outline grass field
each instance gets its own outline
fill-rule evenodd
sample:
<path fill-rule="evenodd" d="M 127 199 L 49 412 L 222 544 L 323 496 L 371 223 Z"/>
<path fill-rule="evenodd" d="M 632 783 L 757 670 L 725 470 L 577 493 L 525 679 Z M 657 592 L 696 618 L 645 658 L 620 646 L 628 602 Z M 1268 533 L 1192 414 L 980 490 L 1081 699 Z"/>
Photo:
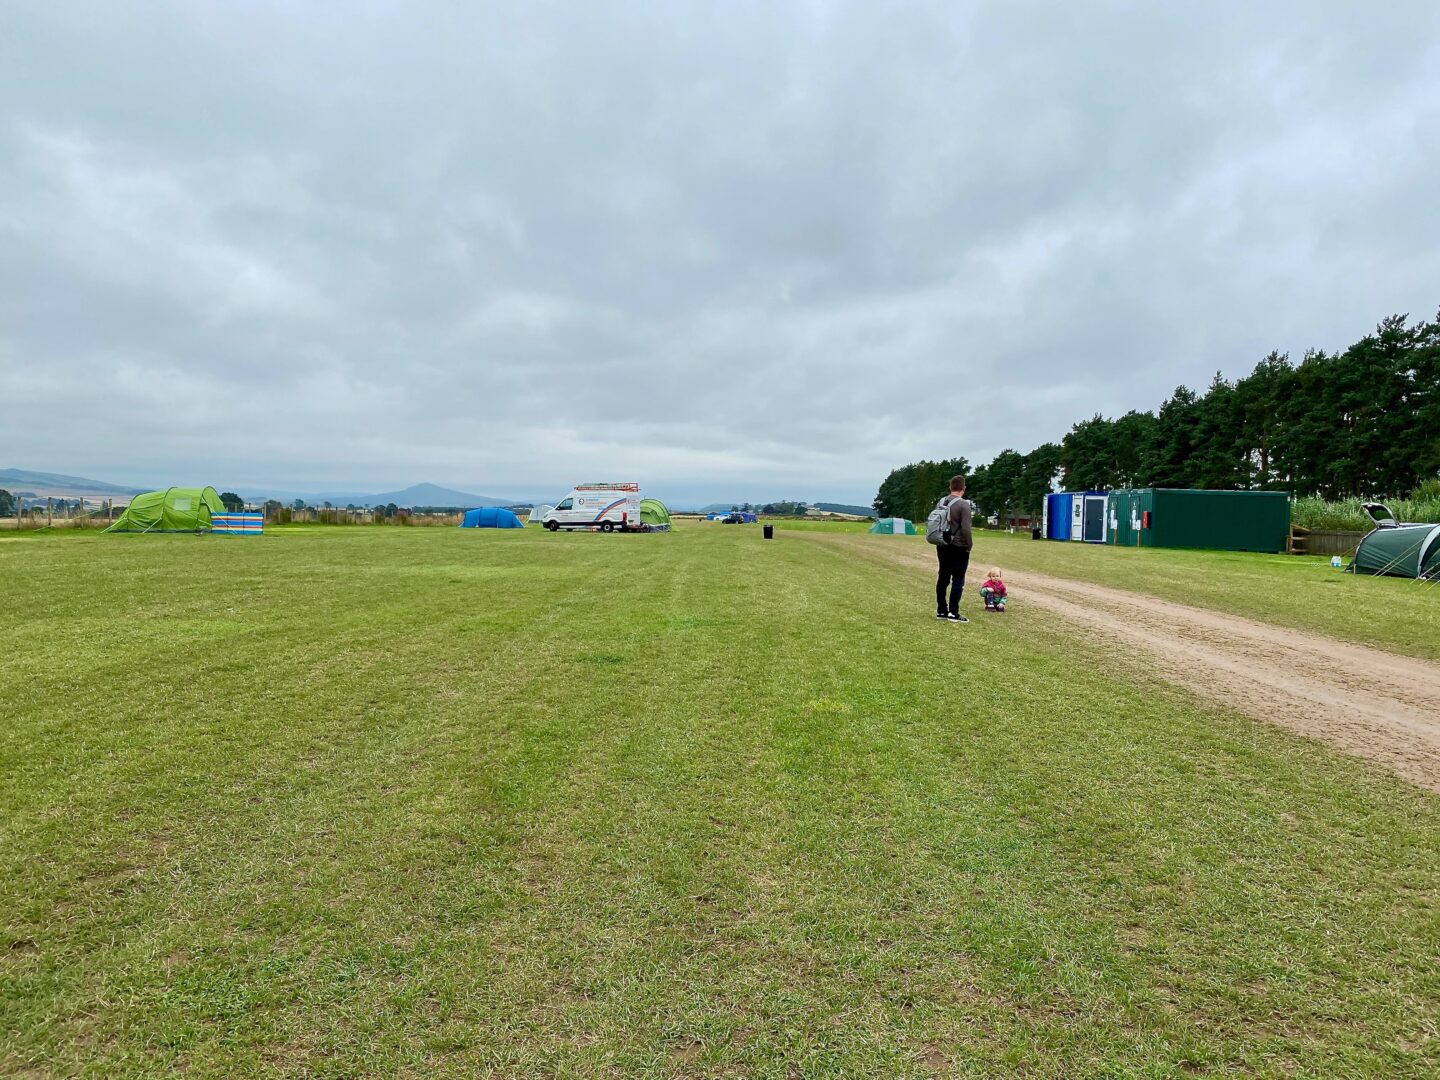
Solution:
<path fill-rule="evenodd" d="M 1302 628 L 1408 655 L 1440 660 L 1440 585 L 1404 579 L 1353 575 L 1332 569 L 1328 558 L 1245 553 L 1132 548 L 1030 540 L 1029 533 L 1017 534 L 989 530 L 977 532 L 973 565 L 982 570 L 993 562 L 1008 570 L 1029 570 L 1117 587 L 1283 625 Z M 893 542 L 923 544 L 923 539 L 896 537 Z"/>
<path fill-rule="evenodd" d="M 755 528 L 697 527 L 642 537 L 423 529 L 298 529 L 256 538 L 62 536 L 0 542 L 0 1076 L 989 1076 L 1435 1076 L 1440 1059 L 1440 802 L 1371 768 L 1121 671 L 1100 650 L 1021 605 L 1003 619 L 958 627 L 930 619 L 929 580 L 795 535 L 764 543 Z M 1302 616 L 1307 601 L 1236 595 L 1186 556 L 1124 562 L 1120 585 Z M 989 538 L 1009 566 L 1106 554 Z M 1328 570 L 1258 573 L 1330 604 Z M 1394 644 L 1433 656 L 1419 632 Z"/>

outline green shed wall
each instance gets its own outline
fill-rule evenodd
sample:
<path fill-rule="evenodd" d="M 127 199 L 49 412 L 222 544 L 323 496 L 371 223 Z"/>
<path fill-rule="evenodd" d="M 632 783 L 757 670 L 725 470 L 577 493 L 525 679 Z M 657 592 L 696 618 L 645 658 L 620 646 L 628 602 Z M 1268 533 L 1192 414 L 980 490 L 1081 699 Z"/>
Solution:
<path fill-rule="evenodd" d="M 1108 498 L 1107 510 L 1110 520 L 1108 535 L 1108 542 L 1116 546 L 1134 547 L 1138 545 L 1137 531 L 1132 526 L 1132 520 L 1140 518 L 1142 496 L 1149 496 L 1149 490 L 1119 490 L 1111 492 Z"/>
<path fill-rule="evenodd" d="M 1282 552 L 1287 549 L 1290 529 L 1291 500 L 1288 493 L 1189 489 L 1142 489 L 1112 493 L 1109 506 L 1116 525 L 1113 541 L 1120 546 L 1135 546 L 1267 552 Z M 1142 520 L 1147 510 L 1151 515 L 1150 527 L 1131 530 L 1131 518 Z"/>
<path fill-rule="evenodd" d="M 1156 489 L 1153 493 L 1152 527 L 1149 536 L 1141 539 L 1152 546 L 1283 553 L 1288 545 L 1291 503 L 1289 493 L 1175 489 Z"/>

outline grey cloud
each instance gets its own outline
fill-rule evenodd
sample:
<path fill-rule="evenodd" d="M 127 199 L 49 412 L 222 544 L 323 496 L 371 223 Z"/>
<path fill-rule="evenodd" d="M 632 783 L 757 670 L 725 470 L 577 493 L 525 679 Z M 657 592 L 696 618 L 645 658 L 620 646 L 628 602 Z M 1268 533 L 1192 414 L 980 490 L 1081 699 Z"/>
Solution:
<path fill-rule="evenodd" d="M 1343 346 L 1394 309 L 1430 314 L 1440 301 L 1440 220 L 1431 189 L 1440 169 L 1440 8 L 1418 0 L 1388 5 L 874 4 L 356 4 L 340 15 L 301 4 L 131 6 L 5 4 L 0 13 L 0 456 L 5 464 L 162 481 L 177 477 L 282 485 L 428 479 L 503 492 L 544 491 L 591 473 L 633 474 L 660 491 L 868 498 L 887 468 L 918 456 L 989 455 L 1059 437 L 1075 418 L 1152 406 L 1176 384 L 1243 372 L 1268 350 Z M 107 423 L 166 396 L 183 398 L 183 417 L 159 431 Z M 242 415 L 244 435 L 215 436 L 212 420 Z"/>

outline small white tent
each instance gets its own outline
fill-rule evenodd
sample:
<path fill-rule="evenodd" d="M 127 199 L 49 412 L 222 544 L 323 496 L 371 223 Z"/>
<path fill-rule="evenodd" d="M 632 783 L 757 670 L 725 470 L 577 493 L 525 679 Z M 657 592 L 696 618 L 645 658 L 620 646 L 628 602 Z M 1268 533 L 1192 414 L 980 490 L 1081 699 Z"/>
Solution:
<path fill-rule="evenodd" d="M 553 506 L 546 504 L 537 504 L 531 508 L 527 517 L 527 524 L 539 524 L 543 522 L 544 515 L 553 509 Z"/>

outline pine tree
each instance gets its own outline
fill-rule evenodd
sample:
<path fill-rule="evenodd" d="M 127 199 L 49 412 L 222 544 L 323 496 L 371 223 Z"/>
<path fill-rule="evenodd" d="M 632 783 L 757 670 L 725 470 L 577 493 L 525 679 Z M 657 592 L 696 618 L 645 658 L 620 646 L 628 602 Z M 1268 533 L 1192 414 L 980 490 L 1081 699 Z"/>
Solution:
<path fill-rule="evenodd" d="M 1233 390 L 1239 428 L 1239 447 L 1246 465 L 1244 487 L 1269 488 L 1281 474 L 1277 472 L 1273 458 L 1283 426 L 1282 417 L 1285 404 L 1295 388 L 1295 374 L 1287 355 L 1272 351 L 1258 363 L 1250 375 L 1238 381 Z"/>
<path fill-rule="evenodd" d="M 1053 489 L 1053 481 L 1060 469 L 1061 447 L 1055 443 L 1044 443 L 1024 456 L 1020 478 L 1016 493 L 1016 504 L 1019 509 L 1037 517 L 1043 510 L 1046 497 Z"/>
<path fill-rule="evenodd" d="M 1235 388 L 1217 371 L 1207 392 L 1197 403 L 1194 429 L 1195 449 L 1190 468 L 1191 481 L 1194 486 L 1212 489 L 1228 489 L 1248 487 L 1249 471 L 1242 446 L 1241 423 Z"/>
<path fill-rule="evenodd" d="M 1153 448 L 1158 438 L 1159 425 L 1154 413 L 1132 410 L 1113 422 L 1110 435 L 1111 457 L 1112 463 L 1103 483 L 1090 486 L 1098 490 L 1152 486 L 1146 463 L 1153 457 Z"/>
<path fill-rule="evenodd" d="M 1176 388 L 1170 399 L 1163 404 L 1157 414 L 1157 436 L 1144 467 L 1148 475 L 1148 484 L 1157 487 L 1184 488 L 1195 486 L 1195 458 L 1200 418 L 1199 399 L 1193 391 L 1183 385 Z"/>

